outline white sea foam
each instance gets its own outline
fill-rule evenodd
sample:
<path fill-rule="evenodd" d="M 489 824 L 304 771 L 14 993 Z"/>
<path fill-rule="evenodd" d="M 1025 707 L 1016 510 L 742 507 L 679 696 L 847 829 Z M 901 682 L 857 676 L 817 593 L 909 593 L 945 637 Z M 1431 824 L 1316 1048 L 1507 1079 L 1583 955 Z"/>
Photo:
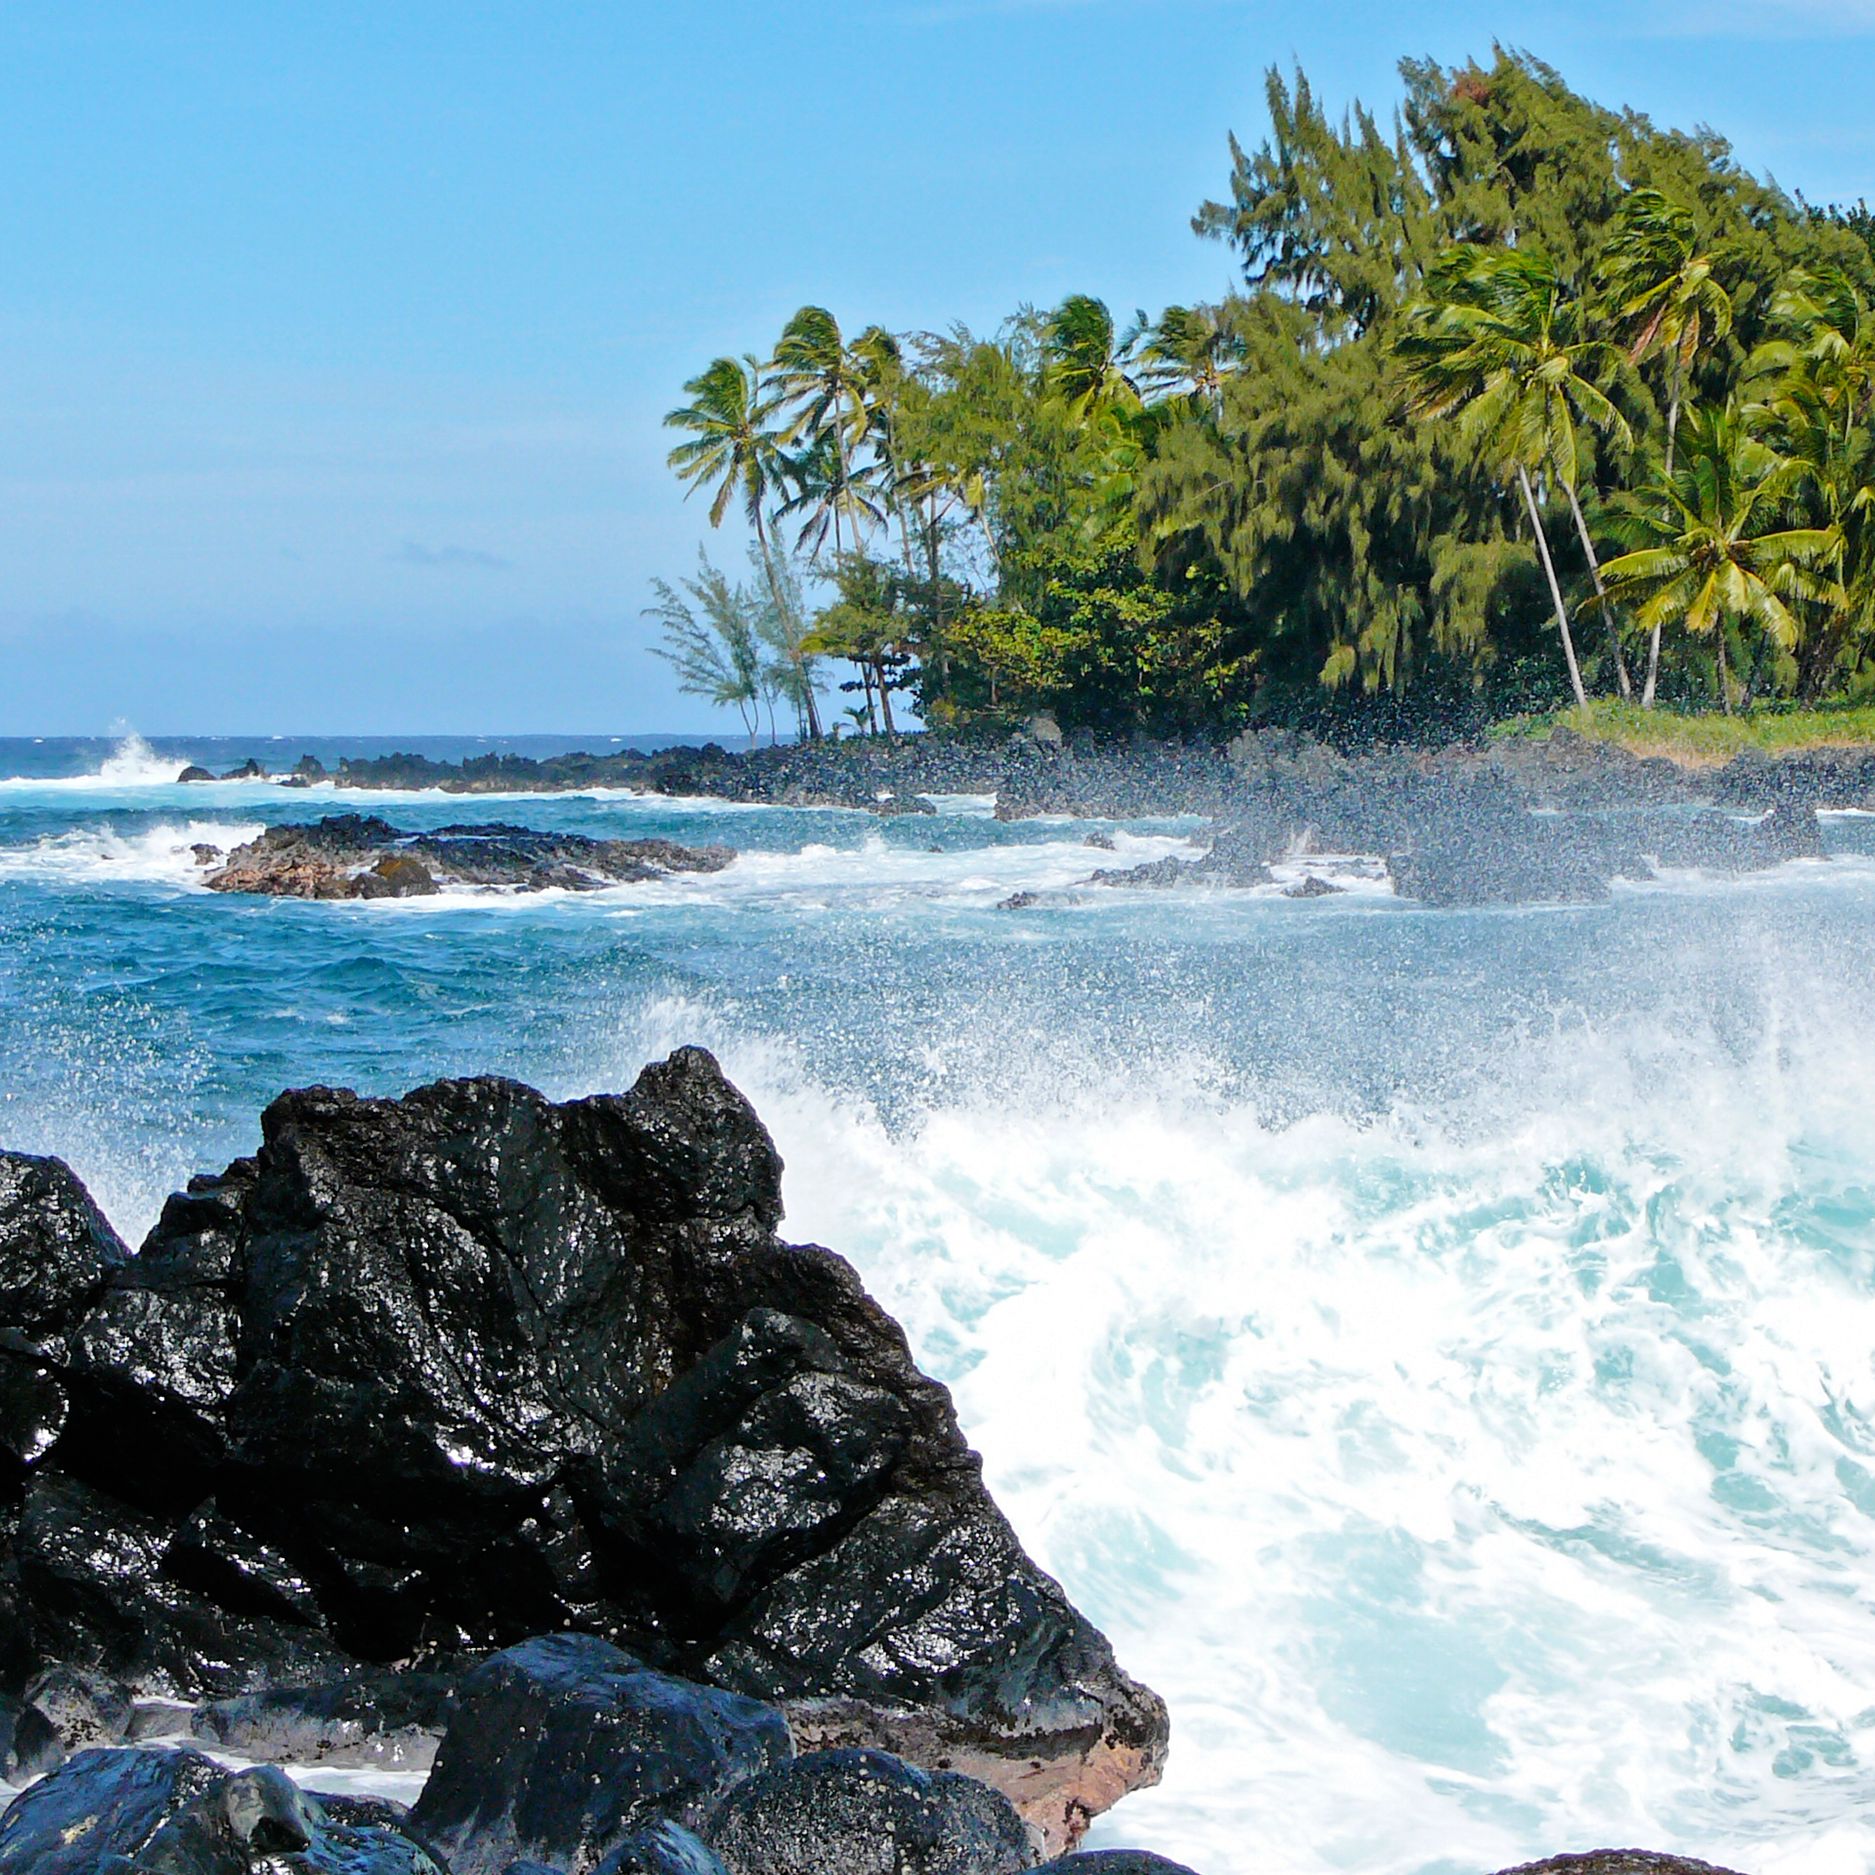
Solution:
<path fill-rule="evenodd" d="M 0 877 L 30 878 L 67 883 L 149 883 L 198 887 L 205 870 L 191 850 L 199 844 L 224 851 L 253 838 L 261 830 L 259 824 L 192 819 L 122 833 L 107 826 L 89 825 L 20 845 L 0 846 Z"/>
<path fill-rule="evenodd" d="M 159 756 L 142 737 L 130 732 L 121 739 L 95 772 L 75 777 L 0 777 L 0 788 L 8 791 L 115 792 L 173 786 L 186 763 L 178 759 Z"/>
<path fill-rule="evenodd" d="M 1062 1095 L 1065 1038 L 1036 1037 L 1033 1071 L 964 1093 L 899 1129 L 806 1079 L 789 1050 L 720 1027 L 702 1007 L 664 1006 L 634 1030 L 609 1081 L 676 1040 L 707 1036 L 772 1125 L 788 1165 L 789 1231 L 845 1251 L 944 1378 L 1023 1539 L 1171 1703 L 1175 1746 L 1164 1787 L 1127 1800 L 1095 1840 L 1155 1847 L 1203 1870 L 1485 1871 L 1555 1850 L 1639 1841 L 1754 1869 L 1841 1875 L 1875 1861 L 1875 1154 L 1864 1019 L 1815 1021 L 1795 997 L 1740 1061 L 1700 1029 L 1569 1031 L 1490 1075 L 1464 1110 L 1267 1127 L 1250 1107 L 1203 1098 L 1203 1064 L 1086 1098 Z"/>

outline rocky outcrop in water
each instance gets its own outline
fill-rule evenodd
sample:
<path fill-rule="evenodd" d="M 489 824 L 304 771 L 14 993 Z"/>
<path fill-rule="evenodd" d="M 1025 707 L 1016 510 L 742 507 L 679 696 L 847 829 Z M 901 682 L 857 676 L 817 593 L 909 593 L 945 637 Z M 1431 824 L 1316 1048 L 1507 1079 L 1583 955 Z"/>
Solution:
<path fill-rule="evenodd" d="M 536 891 L 548 889 L 584 891 L 682 873 L 714 873 L 730 864 L 735 854 L 721 847 L 691 848 L 663 839 L 601 840 L 570 833 L 551 833 L 503 823 L 450 825 L 433 831 L 403 831 L 378 818 L 346 814 L 304 824 L 274 826 L 227 854 L 203 881 L 211 890 L 316 899 L 400 898 L 431 895 L 447 887 Z"/>
<path fill-rule="evenodd" d="M 1158 1775 L 1168 1736 L 1163 1704 L 1119 1669 L 1106 1642 L 1025 1555 L 986 1491 L 944 1390 L 917 1371 L 900 1331 L 835 1254 L 781 1241 L 780 1161 L 755 1115 L 703 1051 L 681 1050 L 623 1094 L 557 1104 L 507 1080 L 444 1081 L 392 1102 L 318 1088 L 282 1096 L 264 1115 L 261 1151 L 175 1196 L 133 1259 L 58 1162 L 0 1156 L 0 1293 L 9 1303 L 0 1361 L 8 1440 L 0 1492 L 0 1589 L 10 1691 L 54 1661 L 195 1698 L 342 1680 L 364 1662 L 454 1670 L 468 1657 L 565 1628 L 603 1635 L 649 1667 L 782 1707 L 799 1747 L 870 1746 L 1002 1788 L 1050 1845 L 1070 1845 L 1087 1818 Z"/>

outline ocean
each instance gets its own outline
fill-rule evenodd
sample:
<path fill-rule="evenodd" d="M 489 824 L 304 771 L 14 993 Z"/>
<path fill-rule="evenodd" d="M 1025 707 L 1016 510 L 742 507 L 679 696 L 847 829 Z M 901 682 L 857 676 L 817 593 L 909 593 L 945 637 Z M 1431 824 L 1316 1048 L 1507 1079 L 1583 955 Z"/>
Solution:
<path fill-rule="evenodd" d="M 1766 1874 L 1851 1875 L 1875 1859 L 1875 819 L 1828 816 L 1829 857 L 1738 879 L 1672 875 L 1591 907 L 1434 911 L 1397 901 L 1374 868 L 1333 867 L 1345 892 L 1074 889 L 1092 870 L 1186 852 L 1197 822 L 996 822 L 989 799 L 951 796 L 928 818 L 595 794 L 516 798 L 284 791 L 268 781 L 177 786 L 178 767 L 414 748 L 438 756 L 607 745 L 580 739 L 0 741 L 0 1145 L 66 1157 L 133 1243 L 173 1188 L 257 1145 L 259 1110 L 283 1087 L 318 1081 L 394 1093 L 440 1075 L 509 1073 L 557 1095 L 627 1086 L 647 1059 L 702 1041 L 756 1104 L 786 1157 L 787 1232 L 845 1253 L 945 1382 L 1018 1533 L 1172 1710 L 1169 1775 L 1101 1821 L 1090 1844 L 1149 1846 L 1203 1870 L 1472 1875 L 1547 1853 L 1613 1843 L 1679 1850 Z M 209 894 L 190 849 L 347 808 L 417 827 L 481 819 L 734 846 L 729 870 L 592 893 L 315 904 Z"/>

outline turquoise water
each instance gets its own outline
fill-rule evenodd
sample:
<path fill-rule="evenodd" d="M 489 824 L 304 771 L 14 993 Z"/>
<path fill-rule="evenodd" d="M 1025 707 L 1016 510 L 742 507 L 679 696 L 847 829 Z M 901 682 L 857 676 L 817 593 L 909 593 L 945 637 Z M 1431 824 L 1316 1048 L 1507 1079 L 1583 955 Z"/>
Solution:
<path fill-rule="evenodd" d="M 1023 1538 L 1172 1705 L 1176 1742 L 1165 1786 L 1127 1801 L 1098 1835 L 1176 1854 L 1202 1870 L 1474 1871 L 1607 1841 L 1676 1848 L 1753 1870 L 1861 1871 L 1875 1849 L 1875 821 L 1831 819 L 1831 858 L 1736 882 L 1677 877 L 1584 909 L 1435 913 L 1398 903 L 1369 869 L 1343 866 L 1344 896 L 1073 891 L 1089 870 L 1185 850 L 1190 824 L 1105 825 L 1116 853 L 1090 852 L 1084 822 L 997 823 L 980 799 L 916 820 L 610 796 L 456 799 L 173 785 L 184 745 L 0 747 L 0 1143 L 67 1156 L 133 1237 L 183 1177 L 254 1147 L 259 1109 L 282 1085 L 320 1080 L 394 1092 L 441 1073 L 507 1071 L 558 1094 L 628 1083 L 644 1060 L 688 1039 L 713 1046 L 768 1119 L 788 1162 L 789 1229 L 849 1254 L 944 1379 Z M 230 899 L 203 891 L 189 846 L 356 805 L 416 826 L 478 817 L 733 845 L 725 873 L 587 895 L 328 905 Z M 1045 895 L 1029 912 L 994 909 L 1017 889 Z M 311 743 L 253 749 L 283 766 Z"/>

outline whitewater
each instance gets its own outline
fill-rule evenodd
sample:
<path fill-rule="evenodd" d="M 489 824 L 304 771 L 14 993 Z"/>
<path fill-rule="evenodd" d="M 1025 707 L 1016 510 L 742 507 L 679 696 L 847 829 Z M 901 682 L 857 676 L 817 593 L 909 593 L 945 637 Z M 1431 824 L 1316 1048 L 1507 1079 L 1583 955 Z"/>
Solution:
<path fill-rule="evenodd" d="M 1875 1859 L 1875 820 L 1829 817 L 1829 857 L 1731 881 L 1684 874 L 1589 907 L 1435 911 L 1397 901 L 1369 866 L 1310 860 L 1349 889 L 1311 901 L 1252 892 L 1088 888 L 1090 872 L 1189 851 L 1197 822 L 996 822 L 989 800 L 950 796 L 931 817 L 744 807 L 616 794 L 516 798 L 358 795 L 253 781 L 177 786 L 182 760 L 291 762 L 306 746 L 0 743 L 0 1145 L 65 1156 L 133 1242 L 187 1175 L 254 1149 L 260 1109 L 281 1087 L 318 1081 L 394 1093 L 441 1074 L 512 1073 L 556 1096 L 628 1085 L 643 1062 L 684 1041 L 708 1044 L 758 1107 L 786 1158 L 787 1232 L 849 1256 L 954 1397 L 992 1488 L 1027 1545 L 1172 1709 L 1169 1774 L 1098 1824 L 1092 1843 L 1150 1846 L 1204 1871 L 1468 1875 L 1606 1843 L 1672 1849 L 1770 1875 L 1850 1875 Z M 312 905 L 209 894 L 191 848 L 348 808 L 422 827 L 478 819 L 735 846 L 727 872 L 591 893 Z"/>

